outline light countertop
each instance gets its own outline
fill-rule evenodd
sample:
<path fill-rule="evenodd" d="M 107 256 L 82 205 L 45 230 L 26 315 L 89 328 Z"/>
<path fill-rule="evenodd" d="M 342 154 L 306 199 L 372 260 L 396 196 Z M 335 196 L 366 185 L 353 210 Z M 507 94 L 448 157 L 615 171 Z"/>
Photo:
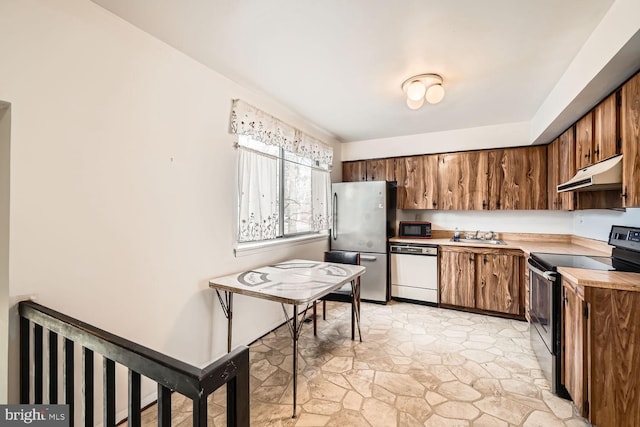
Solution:
<path fill-rule="evenodd" d="M 454 242 L 447 238 L 427 239 L 415 239 L 391 238 L 389 242 L 427 244 L 427 245 L 448 246 L 475 247 L 501 249 L 511 249 L 522 250 L 525 256 L 529 256 L 533 252 L 572 254 L 602 256 L 610 256 L 610 248 L 608 252 L 600 247 L 590 247 L 574 243 L 569 240 L 566 242 L 548 242 L 543 240 L 535 241 L 532 240 L 502 239 L 506 244 L 502 245 L 490 244 L 479 242 Z"/>
<path fill-rule="evenodd" d="M 578 285 L 629 291 L 636 291 L 640 292 L 640 273 L 633 273 L 613 271 L 600 271 L 575 268 L 562 267 L 558 267 L 558 272 L 564 277 L 570 281 Z"/>
<path fill-rule="evenodd" d="M 490 244 L 479 242 L 452 242 L 450 238 L 416 239 L 391 238 L 389 242 L 426 244 L 437 246 L 454 246 L 476 248 L 484 248 L 521 250 L 526 258 L 533 252 L 602 256 L 611 256 L 611 247 L 602 242 L 594 241 L 587 239 L 574 239 L 568 238 L 563 241 L 556 239 L 549 241 L 542 238 L 536 239 L 529 236 L 524 239 L 510 238 L 502 239 L 506 244 L 502 245 Z M 630 273 L 614 271 L 602 271 L 563 267 L 559 267 L 558 272 L 569 280 L 579 285 L 621 290 L 640 291 L 640 273 Z"/>

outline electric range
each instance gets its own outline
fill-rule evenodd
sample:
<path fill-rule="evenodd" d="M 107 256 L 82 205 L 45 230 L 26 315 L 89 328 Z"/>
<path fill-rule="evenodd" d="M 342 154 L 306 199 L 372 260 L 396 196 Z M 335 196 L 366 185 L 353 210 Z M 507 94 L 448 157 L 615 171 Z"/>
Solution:
<path fill-rule="evenodd" d="M 531 345 L 545 375 L 550 383 L 552 392 L 562 397 L 569 397 L 562 383 L 561 324 L 561 277 L 557 273 L 557 267 L 570 267 L 590 270 L 632 272 L 640 273 L 640 228 L 623 226 L 612 226 L 609 236 L 608 244 L 614 246 L 611 257 L 601 256 L 543 253 L 532 253 L 528 261 L 528 265 L 530 272 L 530 304 L 529 308 L 531 320 L 530 335 Z"/>

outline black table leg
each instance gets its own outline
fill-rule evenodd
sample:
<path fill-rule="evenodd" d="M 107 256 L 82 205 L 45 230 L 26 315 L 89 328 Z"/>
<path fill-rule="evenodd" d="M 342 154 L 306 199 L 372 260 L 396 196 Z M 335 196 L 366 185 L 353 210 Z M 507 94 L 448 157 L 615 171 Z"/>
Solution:
<path fill-rule="evenodd" d="M 227 348 L 229 353 L 231 351 L 232 339 L 232 331 L 233 309 L 233 292 L 224 291 L 224 300 L 222 297 L 219 290 L 215 289 L 216 293 L 225 316 L 228 320 L 228 327 Z"/>
<path fill-rule="evenodd" d="M 293 413 L 292 418 L 297 418 L 297 376 L 298 354 L 298 341 L 304 322 L 299 320 L 298 306 L 294 304 L 293 307 L 293 314 L 290 318 L 287 312 L 284 303 L 281 303 L 287 324 L 292 338 L 293 346 Z M 311 306 L 311 304 L 307 304 L 305 308 L 302 312 L 302 318 L 304 319 L 308 310 Z"/>

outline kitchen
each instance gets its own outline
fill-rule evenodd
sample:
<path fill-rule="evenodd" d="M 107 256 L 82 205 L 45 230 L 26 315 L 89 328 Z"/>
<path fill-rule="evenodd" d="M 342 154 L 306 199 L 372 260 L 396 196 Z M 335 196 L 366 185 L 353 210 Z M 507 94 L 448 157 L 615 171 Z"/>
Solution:
<path fill-rule="evenodd" d="M 566 119 L 561 130 L 555 122 L 570 102 L 561 93 L 573 99 L 593 80 L 619 50 L 625 58 L 627 43 L 636 39 L 628 21 L 638 13 L 635 2 L 616 1 L 607 20 L 594 22 L 601 26 L 564 77 L 558 74 L 558 87 L 546 104 L 540 96 L 541 113 L 529 124 L 530 116 L 490 124 L 471 122 L 463 129 L 442 130 L 376 140 L 367 138 L 341 143 L 275 99 L 213 71 L 90 2 L 64 0 L 57 9 L 42 2 L 3 2 L 0 17 L 3 30 L 0 99 L 11 103 L 12 171 L 10 297 L 36 293 L 41 300 L 86 320 L 198 364 L 218 356 L 225 350 L 224 318 L 207 286 L 208 278 L 291 257 L 317 258 L 328 246 L 326 240 L 275 248 L 235 257 L 235 216 L 226 205 L 233 205 L 235 150 L 228 130 L 229 100 L 241 97 L 336 146 L 332 181 L 341 181 L 339 162 L 487 148 L 528 145 L 549 127 L 553 128 L 545 145 L 581 117 Z M 507 233 L 542 233 L 574 235 L 606 241 L 611 224 L 638 224 L 638 208 L 621 211 L 460 211 L 398 210 L 398 220 L 429 220 L 437 230 L 493 231 Z M 281 322 L 280 308 L 241 299 L 237 308 L 261 317 L 261 324 L 238 316 L 236 336 L 240 342 L 250 342 Z M 98 299 L 130 315 L 115 318 L 87 303 Z M 592 98 L 594 104 L 626 79 L 620 77 L 611 87 L 596 79 L 595 87 L 609 87 Z M 398 93 L 393 102 L 405 110 L 399 79 L 388 84 Z M 453 98 L 455 87 L 452 79 L 445 100 Z M 638 67 L 627 63 L 627 77 Z M 147 324 L 157 325 L 151 334 Z"/>

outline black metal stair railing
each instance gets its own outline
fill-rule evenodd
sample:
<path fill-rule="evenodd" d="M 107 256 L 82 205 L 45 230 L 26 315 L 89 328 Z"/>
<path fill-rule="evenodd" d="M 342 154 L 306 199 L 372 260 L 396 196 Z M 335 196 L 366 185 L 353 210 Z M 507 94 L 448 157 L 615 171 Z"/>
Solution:
<path fill-rule="evenodd" d="M 158 410 L 158 426 L 171 426 L 171 392 L 176 391 L 193 401 L 193 426 L 207 426 L 207 397 L 217 389 L 226 384 L 227 388 L 227 426 L 249 426 L 249 352 L 247 347 L 242 346 L 203 368 L 196 367 L 115 335 L 31 301 L 24 301 L 19 304 L 20 324 L 20 399 L 23 404 L 42 404 L 44 397 L 44 357 L 43 341 L 44 329 L 48 330 L 48 404 L 62 403 L 70 405 L 70 425 L 94 426 L 94 352 L 103 356 L 103 426 L 112 426 L 116 424 L 115 368 L 117 363 L 128 368 L 128 426 L 141 426 L 141 375 L 150 379 L 158 384 L 157 406 Z M 74 344 L 82 346 L 83 395 L 81 399 L 83 408 L 83 420 L 74 423 Z M 59 379 L 58 336 L 63 337 L 62 352 L 62 402 L 58 397 Z M 33 369 L 33 384 L 31 384 L 31 369 Z M 31 342 L 33 342 L 33 355 L 31 356 Z"/>

